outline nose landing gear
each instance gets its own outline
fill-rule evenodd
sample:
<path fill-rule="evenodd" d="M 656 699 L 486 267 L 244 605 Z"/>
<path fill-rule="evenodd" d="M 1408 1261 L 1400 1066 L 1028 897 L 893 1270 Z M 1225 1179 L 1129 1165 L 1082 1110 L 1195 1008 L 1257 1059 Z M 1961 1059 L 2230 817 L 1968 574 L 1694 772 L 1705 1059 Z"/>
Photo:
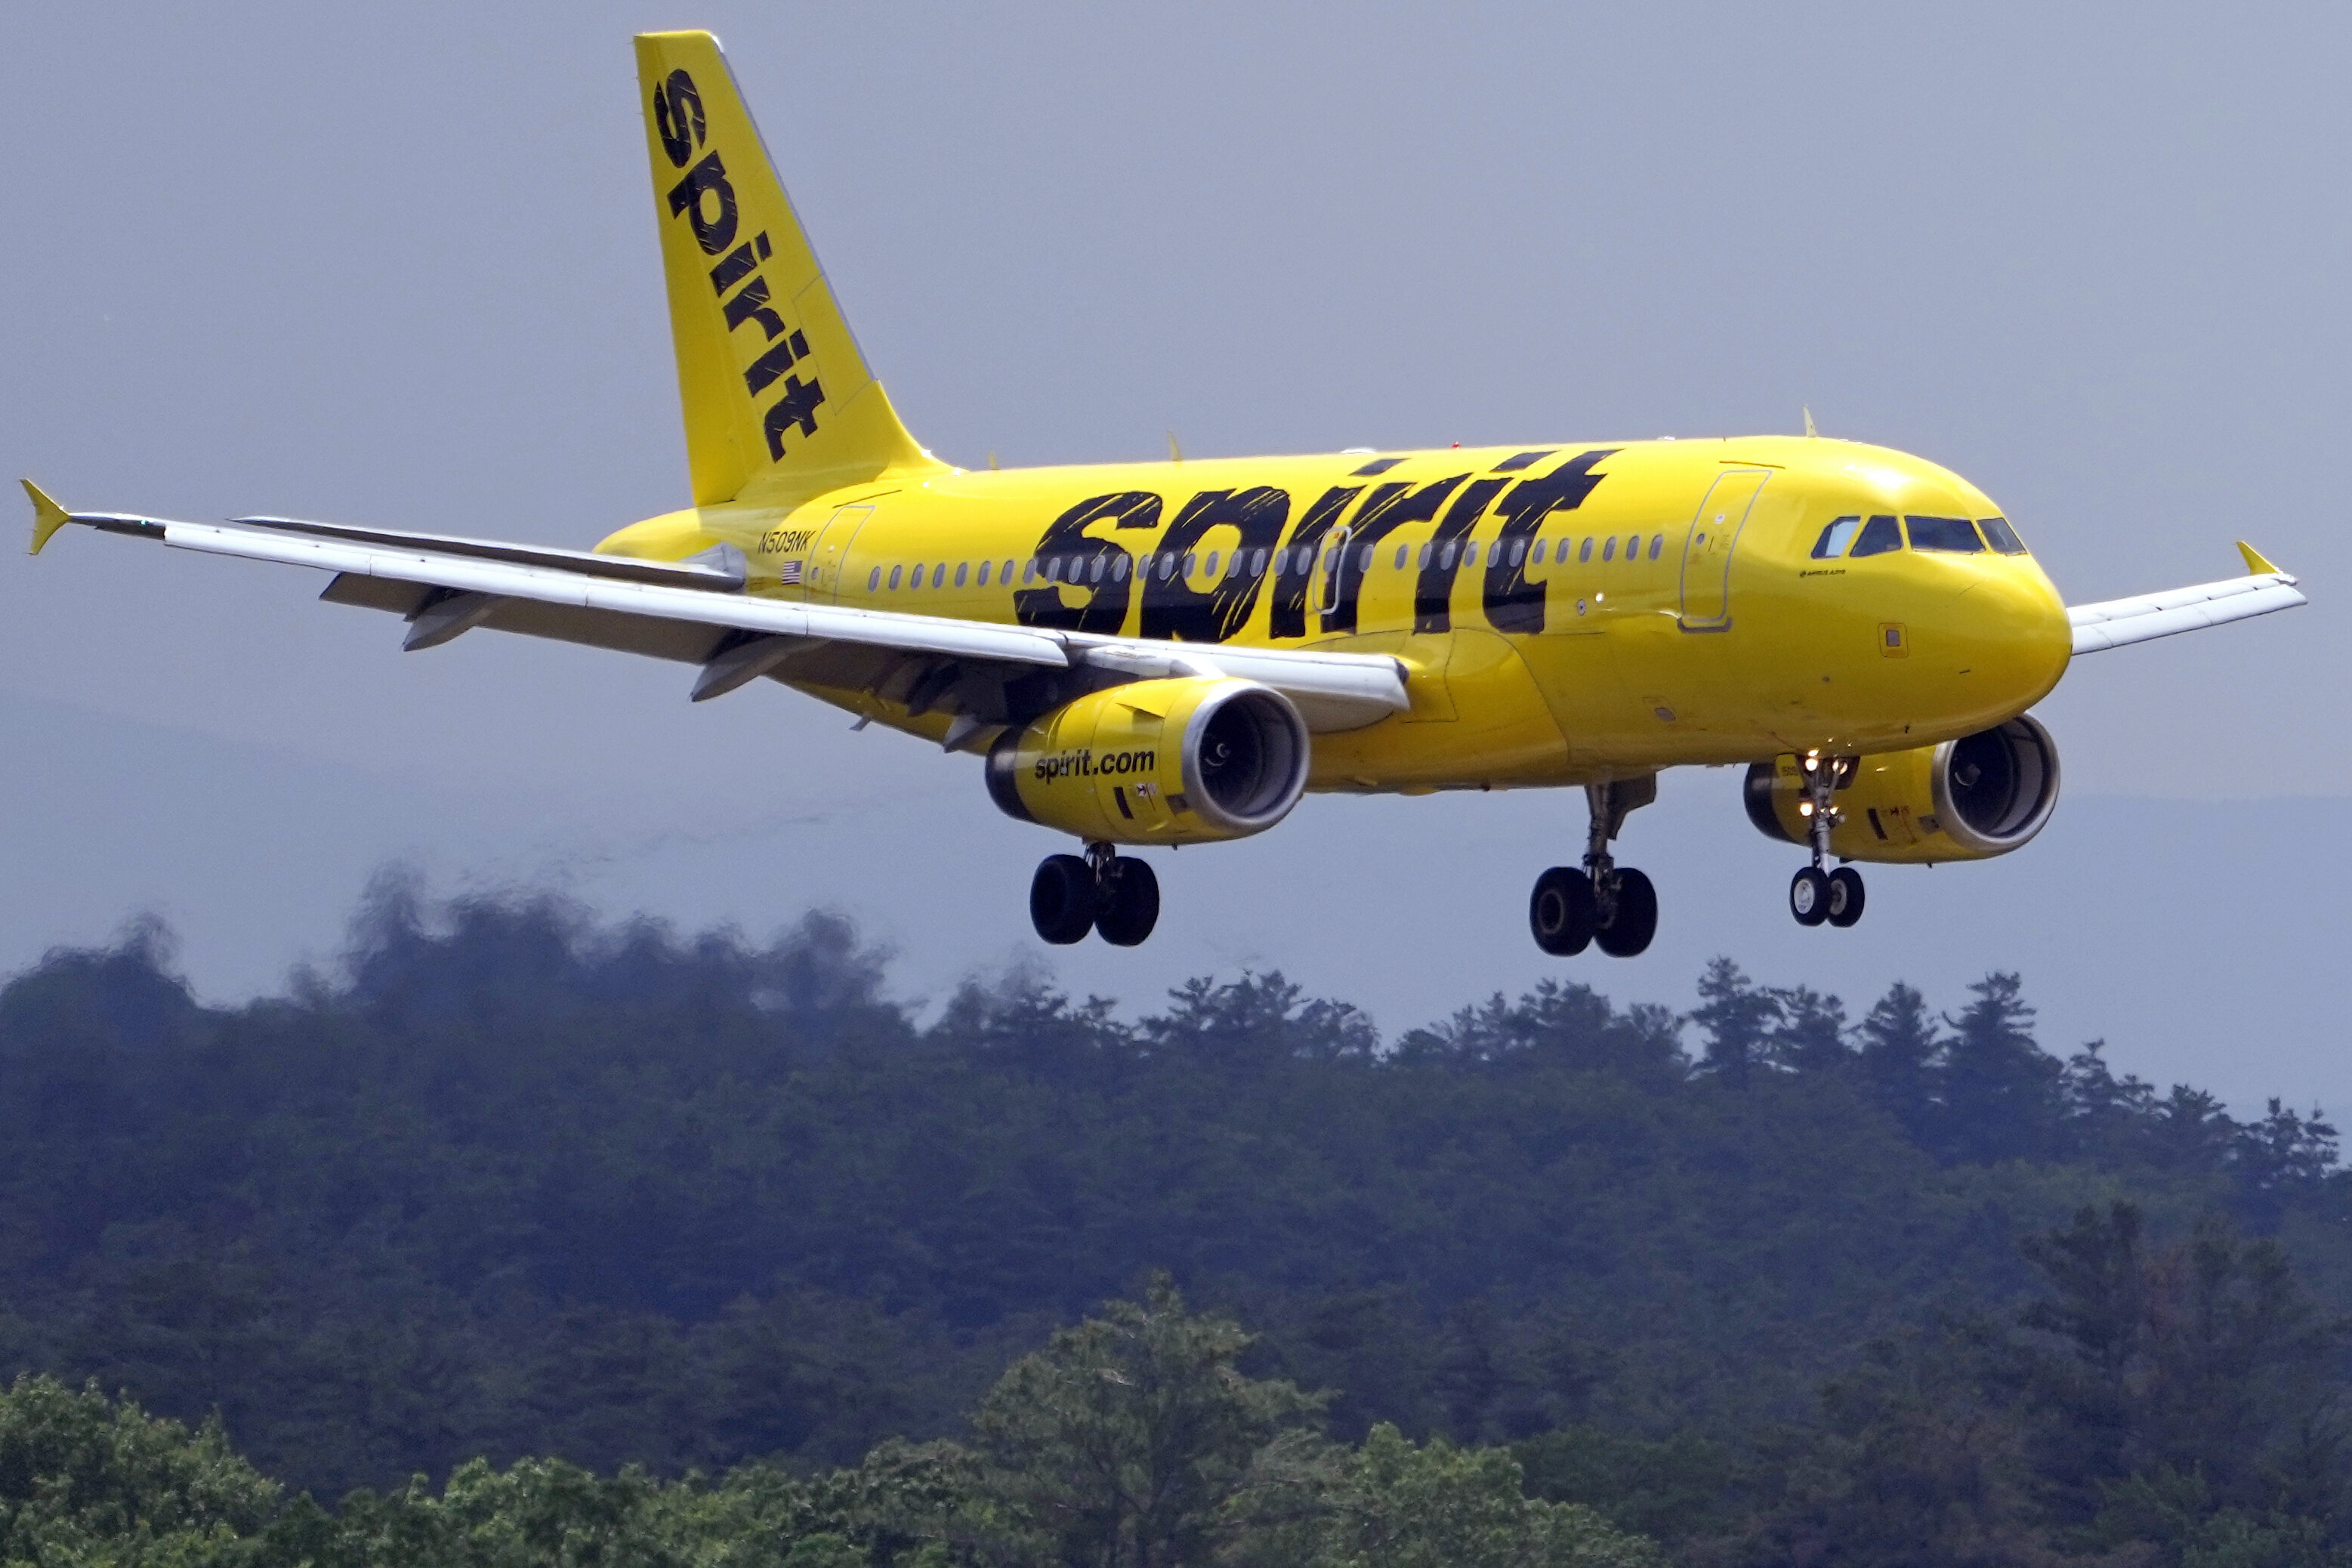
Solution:
<path fill-rule="evenodd" d="M 1033 879 L 1029 905 L 1034 926 L 1042 940 L 1058 945 L 1075 944 L 1093 931 L 1113 945 L 1135 947 L 1146 940 L 1154 929 L 1160 904 L 1156 875 L 1144 860 L 1118 858 L 1112 845 L 1088 844 L 1085 856 L 1055 855 L 1042 860 Z"/>
<path fill-rule="evenodd" d="M 1825 872 L 1831 836 L 1842 815 L 1834 803 L 1834 792 L 1841 780 L 1850 775 L 1854 766 L 1853 759 L 1829 759 L 1809 754 L 1801 760 L 1808 799 L 1804 804 L 1812 863 L 1792 877 L 1789 893 L 1790 910 L 1801 925 L 1816 926 L 1825 922 L 1839 928 L 1852 927 L 1861 919 L 1865 900 L 1863 878 L 1851 865 Z"/>
<path fill-rule="evenodd" d="M 1641 870 L 1616 867 L 1608 844 L 1621 832 L 1626 815 L 1655 799 L 1655 774 L 1586 786 L 1591 822 L 1582 868 L 1553 867 L 1538 877 L 1529 901 L 1530 927 L 1538 948 L 1555 956 L 1572 956 L 1593 944 L 1611 956 L 1632 957 L 1646 950 L 1655 932 L 1658 907 L 1654 887 Z"/>

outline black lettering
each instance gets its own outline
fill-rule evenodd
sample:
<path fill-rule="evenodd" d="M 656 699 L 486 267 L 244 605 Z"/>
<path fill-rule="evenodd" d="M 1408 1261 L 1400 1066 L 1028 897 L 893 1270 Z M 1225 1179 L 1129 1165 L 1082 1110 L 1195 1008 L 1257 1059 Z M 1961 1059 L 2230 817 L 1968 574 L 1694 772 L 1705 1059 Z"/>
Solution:
<path fill-rule="evenodd" d="M 786 327 L 780 316 L 769 307 L 770 292 L 765 279 L 756 277 L 722 306 L 722 313 L 730 332 L 748 321 L 758 321 L 770 342 L 784 334 Z M 788 368 L 793 356 L 788 353 L 784 363 L 779 369 Z"/>
<path fill-rule="evenodd" d="M 1431 521 L 1453 491 L 1469 477 L 1464 473 L 1416 489 L 1405 483 L 1386 484 L 1374 489 L 1348 527 L 1349 549 L 1334 566 L 1332 607 L 1320 617 L 1324 633 L 1356 631 L 1362 584 L 1374 548 L 1386 535 L 1407 523 Z"/>
<path fill-rule="evenodd" d="M 653 108 L 658 135 L 666 154 L 676 168 L 684 166 L 695 147 L 705 140 L 706 121 L 702 102 L 690 75 L 682 68 L 672 71 L 665 82 L 656 87 L 653 97 Z"/>
<path fill-rule="evenodd" d="M 1269 637 L 1305 637 L 1307 607 L 1317 575 L 1316 558 L 1333 525 L 1364 487 L 1332 487 L 1312 503 L 1286 545 L 1276 551 L 1276 570 L 1270 612 Z"/>
<path fill-rule="evenodd" d="M 705 255 L 717 256 L 733 245 L 739 224 L 735 194 L 726 177 L 720 155 L 714 151 L 698 163 L 668 194 L 667 200 L 673 216 L 688 216 L 698 242 Z M 703 199 L 706 195 L 715 195 L 719 208 L 715 215 L 706 215 Z"/>
<path fill-rule="evenodd" d="M 1496 508 L 1505 521 L 1486 569 L 1482 597 L 1487 617 L 1496 629 L 1508 634 L 1535 635 L 1544 630 L 1547 619 L 1544 584 L 1528 581 L 1525 573 L 1527 545 L 1551 510 L 1577 509 L 1604 476 L 1591 474 L 1589 469 L 1618 449 L 1591 449 L 1564 462 L 1547 476 L 1520 481 Z"/>
<path fill-rule="evenodd" d="M 1436 529 L 1429 563 L 1420 568 L 1415 595 L 1415 632 L 1430 633 L 1450 631 L 1450 602 L 1459 570 L 1457 547 L 1470 534 L 1494 498 L 1513 482 L 1506 479 L 1485 479 L 1468 485 L 1454 501 Z"/>
<path fill-rule="evenodd" d="M 785 373 L 795 363 L 789 342 L 776 342 L 758 357 L 743 373 L 749 393 L 755 397 Z"/>
<path fill-rule="evenodd" d="M 814 379 L 804 384 L 794 375 L 784 379 L 784 396 L 769 408 L 764 417 L 764 430 L 772 459 L 781 461 L 783 456 L 783 437 L 786 429 L 797 424 L 803 437 L 813 437 L 818 428 L 814 411 L 825 401 L 821 384 Z"/>
<path fill-rule="evenodd" d="M 1051 581 L 1013 593 L 1014 615 L 1021 625 L 1117 635 L 1124 626 L 1134 570 L 1117 571 L 1117 564 L 1129 554 L 1113 541 L 1090 536 L 1088 528 L 1108 521 L 1116 530 L 1149 530 L 1158 526 L 1163 507 L 1160 496 L 1148 492 L 1118 492 L 1090 498 L 1068 509 L 1046 528 L 1037 546 L 1037 554 L 1053 554 L 1057 564 L 1063 552 L 1071 552 L 1069 579 L 1076 584 L 1084 566 L 1096 563 L 1102 576 L 1086 590 L 1086 603 L 1075 605 L 1064 604 L 1062 588 Z"/>
<path fill-rule="evenodd" d="M 1164 581 L 1153 571 L 1144 587 L 1140 636 L 1198 642 L 1225 642 L 1242 629 L 1255 607 L 1264 580 L 1248 571 L 1248 557 L 1255 551 L 1270 550 L 1280 538 L 1288 515 L 1290 498 L 1286 492 L 1269 486 L 1244 489 L 1203 491 L 1186 503 L 1158 544 L 1159 552 L 1191 552 L 1211 530 L 1221 526 L 1239 529 L 1242 540 L 1206 592 L 1193 588 L 1181 572 L 1172 572 Z"/>

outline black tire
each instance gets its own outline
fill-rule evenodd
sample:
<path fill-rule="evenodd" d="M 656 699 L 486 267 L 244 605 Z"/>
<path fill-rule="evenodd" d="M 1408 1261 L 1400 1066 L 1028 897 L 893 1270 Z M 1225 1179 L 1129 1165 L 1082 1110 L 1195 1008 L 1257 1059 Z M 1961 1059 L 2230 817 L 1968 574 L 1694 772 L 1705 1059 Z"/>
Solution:
<path fill-rule="evenodd" d="M 1108 943 L 1124 947 L 1138 946 L 1152 933 L 1160 910 L 1160 894 L 1154 871 L 1143 860 L 1120 857 L 1110 861 L 1099 888 L 1095 924 L 1097 931 Z"/>
<path fill-rule="evenodd" d="M 1658 911 L 1657 897 L 1651 880 L 1637 868 L 1618 870 L 1615 906 L 1610 917 L 1596 926 L 1593 940 L 1604 953 L 1616 957 L 1634 957 L 1647 949 L 1655 934 Z"/>
<path fill-rule="evenodd" d="M 1789 896 L 1790 912 L 1801 925 L 1818 926 L 1827 918 L 1829 908 L 1829 878 L 1817 868 L 1808 867 L 1800 870 L 1791 880 Z"/>
<path fill-rule="evenodd" d="M 1833 927 L 1850 928 L 1861 919 L 1865 904 L 1864 886 L 1861 874 L 1851 867 L 1840 867 L 1828 875 L 1827 921 Z"/>
<path fill-rule="evenodd" d="M 1581 869 L 1555 867 L 1543 872 L 1535 884 L 1529 905 L 1530 927 L 1538 948 L 1553 956 L 1571 956 L 1582 952 L 1592 939 L 1596 920 L 1595 903 L 1590 879 Z"/>
<path fill-rule="evenodd" d="M 1037 934 L 1045 942 L 1060 946 L 1082 942 L 1095 925 L 1097 896 L 1093 871 L 1085 859 L 1069 854 L 1045 857 L 1034 875 L 1030 896 L 1030 913 Z"/>

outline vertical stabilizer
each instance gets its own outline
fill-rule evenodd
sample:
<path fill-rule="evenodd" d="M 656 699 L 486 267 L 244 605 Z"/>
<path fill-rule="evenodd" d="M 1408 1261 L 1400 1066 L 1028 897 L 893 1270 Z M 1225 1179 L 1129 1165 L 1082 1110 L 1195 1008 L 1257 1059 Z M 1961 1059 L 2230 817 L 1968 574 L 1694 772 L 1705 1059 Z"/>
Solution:
<path fill-rule="evenodd" d="M 695 504 L 710 505 L 740 498 L 783 502 L 897 469 L 936 468 L 901 425 L 852 337 L 718 46 L 708 32 L 640 34 L 635 45 Z"/>

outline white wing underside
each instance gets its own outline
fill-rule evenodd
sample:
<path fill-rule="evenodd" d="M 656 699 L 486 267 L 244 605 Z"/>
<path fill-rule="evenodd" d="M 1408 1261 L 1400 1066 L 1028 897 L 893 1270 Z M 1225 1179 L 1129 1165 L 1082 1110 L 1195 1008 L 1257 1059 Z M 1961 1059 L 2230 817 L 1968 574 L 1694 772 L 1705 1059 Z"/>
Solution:
<path fill-rule="evenodd" d="M 2291 574 L 2273 571 L 2143 595 L 2070 607 L 2068 613 L 2073 628 L 2073 651 L 2076 656 L 2204 628 L 2298 606 L 2307 603 Z"/>
<path fill-rule="evenodd" d="M 324 598 L 402 613 L 412 623 L 406 647 L 427 647 L 478 626 L 700 664 L 694 697 L 713 697 L 762 675 L 798 684 L 870 692 L 919 711 L 946 711 L 969 721 L 950 731 L 950 744 L 962 743 L 1008 717 L 1006 685 L 1025 674 L 1066 672 L 1091 685 L 1194 674 L 1257 680 L 1290 698 L 1311 730 L 1327 732 L 1362 727 L 1410 708 L 1404 664 L 1388 656 L 1175 643 L 766 598 L 740 593 L 740 568 L 662 563 L 270 519 L 220 525 L 106 514 L 73 514 L 70 521 L 156 539 L 176 549 L 317 568 L 337 574 Z"/>

